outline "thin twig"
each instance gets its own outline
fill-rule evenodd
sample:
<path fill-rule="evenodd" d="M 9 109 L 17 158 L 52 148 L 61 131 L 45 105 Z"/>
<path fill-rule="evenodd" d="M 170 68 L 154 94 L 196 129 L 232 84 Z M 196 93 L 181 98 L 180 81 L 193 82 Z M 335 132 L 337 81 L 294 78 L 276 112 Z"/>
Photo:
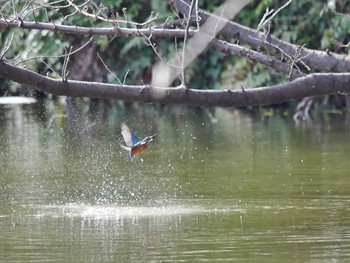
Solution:
<path fill-rule="evenodd" d="M 184 38 L 183 42 L 182 59 L 181 72 L 182 70 L 182 80 L 181 78 L 182 84 L 185 88 L 186 87 L 186 83 L 185 64 L 186 46 L 189 31 L 191 19 L 192 13 L 194 8 L 195 8 L 197 0 L 192 0 L 190 6 L 188 15 L 186 19 L 186 25 Z M 196 15 L 197 17 L 197 14 Z"/>
<path fill-rule="evenodd" d="M 201 19 L 199 15 L 198 14 L 199 11 L 198 6 L 198 0 L 195 1 L 195 6 L 194 11 L 195 9 L 194 13 L 195 11 L 196 25 L 196 30 L 199 30 L 200 25 L 199 23 Z"/>
<path fill-rule="evenodd" d="M 98 52 L 97 51 L 97 55 L 107 71 L 113 75 L 115 79 L 119 82 L 119 84 L 123 85 L 123 84 L 120 80 L 114 73 L 115 72 L 113 72 L 109 69 L 107 65 L 102 58 Z"/>
<path fill-rule="evenodd" d="M 148 43 L 145 43 L 146 45 L 151 47 L 154 52 L 160 60 L 161 61 L 166 64 L 170 66 L 170 67 L 177 68 L 181 68 L 181 66 L 169 63 L 170 62 L 165 62 L 165 61 L 161 55 L 157 50 L 156 48 L 156 44 L 152 42 L 151 37 L 152 39 L 152 31 L 149 36 L 145 35 L 143 32 L 139 31 L 140 34 L 145 38 L 146 38 Z M 176 45 L 175 48 L 177 52 L 177 38 L 175 38 L 175 43 Z M 180 61 L 181 61 L 180 57 L 179 60 Z"/>
<path fill-rule="evenodd" d="M 332 11 L 332 10 L 330 11 L 337 15 L 349 18 L 350 16 L 350 14 L 344 14 L 337 11 Z"/>
<path fill-rule="evenodd" d="M 301 71 L 296 63 L 300 63 L 301 64 L 309 71 L 312 69 L 302 60 L 306 58 L 312 54 L 308 54 L 305 56 L 301 57 L 301 52 L 305 45 L 301 46 L 302 47 L 297 47 L 296 52 L 294 55 L 290 55 L 283 50 L 283 49 L 278 46 L 268 42 L 263 42 L 264 45 L 268 45 L 281 52 L 281 60 L 283 60 L 283 56 L 287 57 L 287 59 L 291 62 L 292 66 L 295 66 L 299 72 Z M 253 39 L 258 40 L 260 41 L 261 40 L 256 38 L 250 37 Z"/>
<path fill-rule="evenodd" d="M 0 60 L 4 60 L 3 59 L 7 51 L 9 50 L 13 40 L 14 36 L 15 33 L 13 32 L 10 37 L 7 37 L 5 41 L 5 43 L 0 55 Z"/>
<path fill-rule="evenodd" d="M 39 56 L 33 57 L 23 60 L 20 61 L 12 65 L 16 66 L 25 62 L 36 59 L 53 58 L 64 58 L 67 56 L 65 55 L 60 55 L 56 56 Z M 68 54 L 70 56 L 78 52 L 87 46 L 93 39 L 93 37 L 91 37 L 86 43 L 77 49 Z"/>
<path fill-rule="evenodd" d="M 146 45 L 151 47 L 153 50 L 153 51 L 162 62 L 163 60 L 163 59 L 161 55 L 159 53 L 156 48 L 156 44 L 154 42 L 153 43 L 151 39 L 152 37 L 152 31 L 151 34 L 148 36 L 147 36 L 141 32 L 140 32 L 143 37 L 147 39 L 147 43 L 145 43 Z"/>
<path fill-rule="evenodd" d="M 70 72 L 68 71 L 67 73 L 67 67 L 70 60 L 70 55 L 72 51 L 73 47 L 74 46 L 71 46 L 69 52 L 67 52 L 67 47 L 65 50 L 65 57 L 62 69 L 62 81 L 65 82 L 67 81 L 68 76 Z"/>
<path fill-rule="evenodd" d="M 126 81 L 127 76 L 129 72 L 129 69 L 128 69 L 123 78 L 123 82 L 122 85 L 124 85 Z"/>
<path fill-rule="evenodd" d="M 88 0 L 84 3 L 80 5 L 77 5 L 72 2 L 74 1 L 68 0 L 67 1 L 76 11 L 77 12 L 83 14 L 84 16 L 94 18 L 99 20 L 102 21 L 110 23 L 116 23 L 114 22 L 130 24 L 136 26 L 142 27 L 148 24 L 149 24 L 158 18 L 158 13 L 154 15 L 151 15 L 149 19 L 146 21 L 142 23 L 135 22 L 131 21 L 129 21 L 127 17 L 126 18 L 125 20 L 118 20 L 116 21 L 113 17 L 112 19 L 106 18 L 105 18 L 102 16 L 94 14 L 89 13 L 85 7 L 86 6 L 87 8 L 87 5 L 90 0 Z M 127 10 L 123 9 L 123 12 L 125 16 L 126 16 L 126 11 Z"/>
<path fill-rule="evenodd" d="M 283 9 L 289 5 L 292 1 L 292 0 L 287 1 L 284 5 L 279 8 L 274 12 L 273 11 L 275 10 L 268 11 L 268 8 L 266 11 L 263 17 L 258 25 L 257 30 L 258 32 L 262 28 L 268 23 Z M 271 13 L 271 16 L 267 18 L 268 17 Z"/>
<path fill-rule="evenodd" d="M 305 44 L 302 46 L 298 46 L 296 49 L 295 53 L 292 58 L 290 62 L 290 72 L 288 76 L 288 78 L 290 78 L 292 74 L 292 70 L 294 66 L 300 71 L 300 70 L 297 64 L 295 63 L 299 63 L 302 64 L 308 71 L 312 70 L 302 61 L 301 53 L 303 48 L 304 48 Z"/>
<path fill-rule="evenodd" d="M 269 10 L 269 8 L 267 7 L 263 16 L 258 25 L 257 30 L 258 32 L 263 26 L 263 24 L 265 24 L 266 17 L 268 17 L 272 12 L 273 14 L 274 10 L 275 9 Z"/>
<path fill-rule="evenodd" d="M 61 78 L 61 76 L 51 67 L 42 59 L 38 59 L 49 69 L 57 76 Z M 48 72 L 47 75 L 48 77 Z"/>
<path fill-rule="evenodd" d="M 343 48 L 349 48 L 350 46 L 350 40 L 347 44 L 343 44 L 337 40 L 333 38 L 332 38 L 331 42 L 338 47 Z"/>

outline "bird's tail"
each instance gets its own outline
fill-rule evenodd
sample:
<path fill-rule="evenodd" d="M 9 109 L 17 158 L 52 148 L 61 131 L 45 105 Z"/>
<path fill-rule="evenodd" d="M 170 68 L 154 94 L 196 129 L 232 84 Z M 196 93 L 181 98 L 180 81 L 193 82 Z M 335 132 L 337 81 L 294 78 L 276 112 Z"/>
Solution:
<path fill-rule="evenodd" d="M 132 147 L 128 146 L 127 146 L 120 144 L 121 147 L 129 152 L 130 159 L 133 160 L 132 151 L 131 153 Z"/>
<path fill-rule="evenodd" d="M 132 147 L 128 146 L 127 146 L 120 144 L 120 146 L 124 149 L 128 151 L 131 151 Z"/>

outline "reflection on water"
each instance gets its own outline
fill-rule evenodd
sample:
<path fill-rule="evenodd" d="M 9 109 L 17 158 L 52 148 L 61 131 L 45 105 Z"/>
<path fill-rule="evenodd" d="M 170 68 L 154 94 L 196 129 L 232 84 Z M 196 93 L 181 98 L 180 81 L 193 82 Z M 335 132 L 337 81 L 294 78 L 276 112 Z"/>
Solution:
<path fill-rule="evenodd" d="M 31 106 L 0 108 L 0 262 L 184 262 L 247 261 L 252 262 L 343 262 L 350 258 L 350 185 L 348 178 L 349 131 L 343 120 L 317 121 L 318 124 L 298 123 L 278 117 L 257 120 L 238 112 L 216 110 L 217 123 L 211 123 L 207 114 L 190 110 L 177 109 L 174 113 L 145 112 L 141 114 L 131 113 L 121 117 L 111 111 L 108 121 L 93 120 L 71 112 L 69 116 L 52 113 L 55 118 L 49 116 L 37 118 Z M 158 137 L 142 157 L 131 161 L 119 145 L 122 139 L 119 133 L 119 124 L 124 120 L 140 135 L 159 133 Z"/>

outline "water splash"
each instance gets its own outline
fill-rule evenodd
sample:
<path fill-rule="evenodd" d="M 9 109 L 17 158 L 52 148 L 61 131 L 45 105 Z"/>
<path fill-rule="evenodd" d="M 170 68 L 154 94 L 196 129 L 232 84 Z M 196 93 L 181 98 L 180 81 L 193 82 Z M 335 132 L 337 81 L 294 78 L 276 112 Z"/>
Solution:
<path fill-rule="evenodd" d="M 31 97 L 24 97 L 14 96 L 10 96 L 8 97 L 0 97 L 0 105 L 12 105 L 27 104 L 31 104 L 36 102 L 36 99 Z"/>
<path fill-rule="evenodd" d="M 208 213 L 215 213 L 220 212 L 224 213 L 229 212 L 243 212 L 241 211 L 234 211 L 237 209 L 221 209 L 196 206 L 168 205 L 170 206 L 135 206 L 101 205 L 93 205 L 74 203 L 69 203 L 62 205 L 47 205 L 39 206 L 40 215 L 55 217 L 76 217 L 94 219 L 119 219 L 124 218 L 147 217 L 156 217 L 182 215 Z"/>

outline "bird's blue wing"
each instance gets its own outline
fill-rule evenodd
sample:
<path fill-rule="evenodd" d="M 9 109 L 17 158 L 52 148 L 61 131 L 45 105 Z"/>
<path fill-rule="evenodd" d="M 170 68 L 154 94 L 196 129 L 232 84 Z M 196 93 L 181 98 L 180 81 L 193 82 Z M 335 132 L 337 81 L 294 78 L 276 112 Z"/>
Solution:
<path fill-rule="evenodd" d="M 139 142 L 139 141 L 136 135 L 130 129 L 125 123 L 122 123 L 121 126 L 121 133 L 127 146 L 133 146 Z"/>
<path fill-rule="evenodd" d="M 136 145 L 139 141 L 135 133 L 131 132 L 131 138 L 132 146 Z"/>

